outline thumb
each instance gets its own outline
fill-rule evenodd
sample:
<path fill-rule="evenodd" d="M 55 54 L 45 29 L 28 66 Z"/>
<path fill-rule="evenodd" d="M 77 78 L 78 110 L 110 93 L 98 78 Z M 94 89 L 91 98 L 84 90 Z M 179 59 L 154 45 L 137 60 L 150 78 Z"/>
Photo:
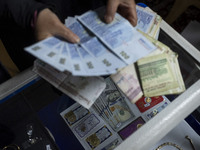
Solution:
<path fill-rule="evenodd" d="M 108 0 L 106 8 L 106 12 L 104 18 L 105 18 L 105 22 L 107 23 L 111 23 L 113 20 L 119 4 L 119 1 L 117 0 Z"/>
<path fill-rule="evenodd" d="M 68 28 L 64 25 L 63 24 L 59 26 L 61 27 L 57 29 L 60 29 L 56 32 L 58 33 L 55 33 L 55 34 L 64 38 L 68 41 L 72 43 L 76 43 L 80 42 L 80 38 Z"/>

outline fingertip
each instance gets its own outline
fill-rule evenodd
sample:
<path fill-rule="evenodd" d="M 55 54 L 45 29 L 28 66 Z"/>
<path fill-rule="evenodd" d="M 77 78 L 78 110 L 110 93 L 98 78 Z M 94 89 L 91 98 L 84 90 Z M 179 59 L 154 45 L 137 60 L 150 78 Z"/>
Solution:
<path fill-rule="evenodd" d="M 67 37 L 66 39 L 68 42 L 75 43 L 79 43 L 80 42 L 80 38 L 78 37 L 76 37 L 72 36 L 74 37 L 69 38 L 71 37 Z"/>
<path fill-rule="evenodd" d="M 115 14 L 118 8 L 119 4 L 119 0 L 108 0 L 106 8 L 105 16 L 104 16 L 106 24 L 107 23 L 111 23 L 113 20 L 115 16 Z"/>
<path fill-rule="evenodd" d="M 63 37 L 68 41 L 72 43 L 79 43 L 80 42 L 80 38 L 74 33 L 70 30 L 71 29 L 66 28 L 64 34 L 63 32 Z"/>
<path fill-rule="evenodd" d="M 132 25 L 135 27 L 137 24 L 137 19 L 131 17 L 126 19 L 128 19 L 128 20 L 131 24 Z"/>
<path fill-rule="evenodd" d="M 79 43 L 80 42 L 80 38 L 78 36 L 74 36 L 74 43 Z"/>
<path fill-rule="evenodd" d="M 113 17 L 108 15 L 105 15 L 104 18 L 106 23 L 111 23 L 113 21 Z"/>
<path fill-rule="evenodd" d="M 133 20 L 131 24 L 135 27 L 136 25 L 137 27 L 137 20 Z"/>

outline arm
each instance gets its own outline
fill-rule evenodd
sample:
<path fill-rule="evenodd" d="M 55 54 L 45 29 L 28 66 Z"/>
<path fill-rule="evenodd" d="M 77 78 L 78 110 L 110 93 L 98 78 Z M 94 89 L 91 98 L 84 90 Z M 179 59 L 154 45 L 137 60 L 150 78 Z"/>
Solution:
<path fill-rule="evenodd" d="M 134 26 L 138 25 L 137 24 L 137 18 L 136 9 L 136 5 L 134 0 L 108 0 L 107 3 L 105 18 L 105 21 L 108 23 L 112 22 L 112 21 L 117 10 L 118 10 L 120 14 L 124 17 L 129 20 L 130 23 Z"/>
<path fill-rule="evenodd" d="M 62 23 L 59 19 L 52 11 L 48 9 L 44 9 L 38 14 L 37 19 L 35 26 L 35 29 L 36 37 L 38 40 L 42 40 L 48 37 L 53 36 L 60 36 L 64 38 L 68 41 L 74 43 L 79 42 L 80 40 L 78 36 L 76 35 Z"/>
<path fill-rule="evenodd" d="M 8 19 L 13 21 L 18 25 L 24 28 L 29 29 L 33 28 L 35 31 L 37 40 L 42 40 L 50 36 L 60 36 L 64 38 L 70 42 L 79 42 L 79 38 L 71 31 L 67 28 L 65 26 L 54 13 L 50 10 L 48 6 L 42 3 L 40 3 L 35 0 L 0 0 L 0 15 L 1 21 L 4 21 L 4 19 Z"/>
<path fill-rule="evenodd" d="M 31 26 L 31 21 L 33 17 L 34 11 L 36 10 L 39 12 L 45 8 L 48 7 L 42 4 L 43 3 L 36 2 L 33 0 L 0 0 L 0 17 L 2 20 L 3 22 L 3 19 L 8 19 L 13 21 L 20 26 L 24 28 L 30 28 Z"/>

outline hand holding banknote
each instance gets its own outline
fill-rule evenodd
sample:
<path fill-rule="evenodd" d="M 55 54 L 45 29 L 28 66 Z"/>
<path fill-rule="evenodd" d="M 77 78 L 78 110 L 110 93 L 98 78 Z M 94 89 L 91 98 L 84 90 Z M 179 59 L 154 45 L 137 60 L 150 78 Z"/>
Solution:
<path fill-rule="evenodd" d="M 36 32 L 36 37 L 38 41 L 42 40 L 51 36 L 60 36 L 67 40 L 68 41 L 74 43 L 76 43 L 80 41 L 79 37 L 75 34 L 61 22 L 57 16 L 52 11 L 47 8 L 43 10 L 38 14 L 38 15 L 35 26 Z M 124 16 L 129 20 L 131 24 L 135 26 L 137 22 L 137 17 L 135 5 L 135 2 L 130 0 L 108 0 L 106 16 L 106 22 L 110 23 L 112 21 L 116 12 L 118 7 L 119 7 L 119 10 L 122 16 Z M 113 18 L 112 19 L 108 19 L 111 18 Z"/>
<path fill-rule="evenodd" d="M 59 19 L 52 11 L 48 9 L 43 9 L 39 14 L 35 25 L 36 31 L 36 37 L 38 41 L 43 40 L 51 36 L 60 36 L 64 38 L 68 41 L 74 43 L 76 43 L 80 41 L 79 37 L 75 34 L 62 23 Z"/>
<path fill-rule="evenodd" d="M 107 3 L 105 18 L 105 21 L 108 23 L 112 22 L 114 18 L 116 11 L 118 10 L 119 13 L 124 17 L 134 26 L 138 25 L 137 24 L 137 20 L 136 5 L 134 0 L 108 0 Z"/>

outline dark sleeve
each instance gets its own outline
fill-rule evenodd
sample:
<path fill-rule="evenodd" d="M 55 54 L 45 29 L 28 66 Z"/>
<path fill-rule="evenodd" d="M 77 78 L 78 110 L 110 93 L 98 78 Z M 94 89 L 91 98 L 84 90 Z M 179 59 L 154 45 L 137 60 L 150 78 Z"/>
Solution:
<path fill-rule="evenodd" d="M 8 20 L 12 20 L 20 26 L 24 28 L 28 28 L 31 27 L 31 22 L 34 16 L 34 12 L 37 11 L 38 13 L 43 9 L 47 7 L 47 6 L 34 0 L 0 0 L 0 20 L 3 21 L 3 19 Z"/>

